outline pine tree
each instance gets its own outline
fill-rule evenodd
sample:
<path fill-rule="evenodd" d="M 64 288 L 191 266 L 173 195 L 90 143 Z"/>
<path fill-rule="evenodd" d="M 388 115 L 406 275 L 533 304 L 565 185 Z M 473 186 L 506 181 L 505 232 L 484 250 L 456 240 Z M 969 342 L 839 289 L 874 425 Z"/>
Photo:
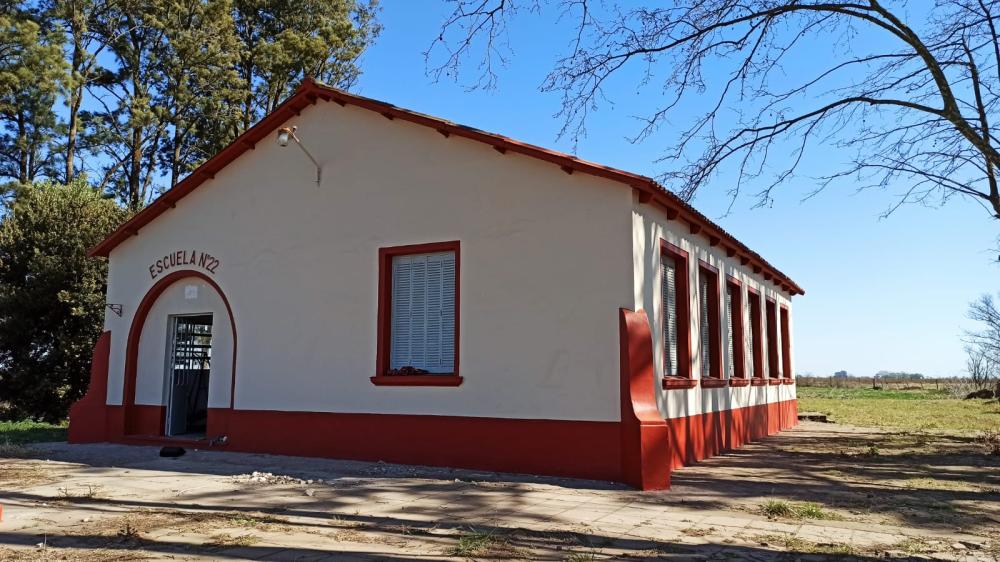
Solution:
<path fill-rule="evenodd" d="M 66 50 L 64 55 L 68 66 L 64 88 L 64 101 L 66 108 L 66 121 L 59 151 L 63 165 L 63 181 L 68 182 L 73 180 L 80 166 L 80 141 L 83 131 L 81 115 L 89 84 L 100 75 L 101 68 L 98 62 L 98 56 L 107 46 L 101 43 L 99 36 L 90 29 L 90 22 L 102 18 L 104 11 L 114 4 L 115 0 L 45 0 L 42 4 L 42 16 L 53 26 L 64 33 Z"/>
<path fill-rule="evenodd" d="M 65 64 L 62 56 L 61 35 L 57 33 L 45 33 L 30 14 L 24 11 L 9 10 L 5 13 L 0 10 L 0 177 L 24 185 L 42 176 L 53 176 L 56 155 L 52 148 L 57 132 L 57 120 L 53 109 L 60 85 L 65 76 Z"/>
<path fill-rule="evenodd" d="M 269 0 L 235 0 L 233 17 L 241 48 L 236 68 L 244 88 L 241 119 L 237 133 L 243 132 L 263 115 L 271 111 L 296 88 L 306 75 L 327 83 L 346 88 L 353 84 L 361 73 L 356 61 L 365 48 L 378 35 L 380 28 L 375 19 L 377 5 L 375 0 L 303 0 L 295 2 L 273 2 Z"/>
<path fill-rule="evenodd" d="M 156 48 L 157 94 L 153 102 L 161 110 L 168 129 L 161 144 L 160 160 L 172 187 L 187 172 L 225 146 L 239 116 L 240 85 L 234 66 L 238 45 L 234 32 L 230 2 L 226 0 L 161 0 L 152 4 L 149 14 L 150 22 L 162 31 L 163 42 Z"/>

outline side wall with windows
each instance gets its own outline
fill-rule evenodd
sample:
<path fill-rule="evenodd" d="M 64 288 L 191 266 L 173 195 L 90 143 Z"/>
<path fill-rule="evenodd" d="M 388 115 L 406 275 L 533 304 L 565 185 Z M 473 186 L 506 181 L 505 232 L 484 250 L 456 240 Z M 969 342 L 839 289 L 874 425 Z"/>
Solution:
<path fill-rule="evenodd" d="M 122 317 L 108 313 L 105 328 L 111 332 L 107 404 L 122 404 L 127 336 L 138 303 L 163 274 L 154 279 L 149 266 L 179 251 L 208 253 L 220 263 L 211 272 L 191 263 L 170 269 L 198 269 L 216 281 L 232 308 L 239 342 L 235 373 L 236 412 L 295 412 L 616 422 L 620 419 L 618 308 L 631 306 L 630 191 L 619 183 L 580 173 L 567 174 L 557 165 L 514 153 L 502 154 L 487 145 L 360 109 L 321 101 L 288 122 L 324 167 L 322 185 L 315 184 L 315 168 L 294 144 L 281 148 L 269 138 L 243 155 L 111 253 L 107 301 L 124 306 Z M 463 382 L 454 387 L 380 386 L 371 380 L 376 373 L 380 248 L 460 241 L 460 308 L 457 337 Z M 164 359 L 143 353 L 137 397 L 146 405 L 162 395 L 162 378 L 146 374 L 164 368 Z M 166 341 L 166 327 L 158 314 L 151 341 Z M 211 404 L 227 403 L 222 396 L 210 396 Z"/>
<path fill-rule="evenodd" d="M 640 203 L 635 198 L 633 208 L 634 308 L 647 311 L 653 338 L 653 361 L 657 378 L 664 378 L 665 348 L 661 255 L 664 249 L 687 254 L 687 314 L 688 354 L 688 362 L 677 371 L 694 381 L 668 380 L 657 396 L 657 405 L 669 425 L 673 419 L 672 452 L 675 465 L 686 464 L 749 440 L 793 425 L 795 421 L 795 384 L 775 384 L 764 381 L 731 384 L 728 379 L 741 372 L 730 365 L 737 353 L 730 351 L 727 331 L 729 308 L 726 304 L 726 287 L 736 280 L 740 288 L 743 340 L 743 372 L 748 379 L 754 374 L 753 351 L 749 344 L 751 325 L 748 289 L 761 294 L 761 331 L 766 340 L 765 301 L 771 300 L 788 313 L 778 316 L 793 317 L 789 294 L 742 265 L 738 257 L 729 258 L 721 245 L 713 248 L 706 237 L 691 233 L 688 223 L 668 219 L 666 211 L 654 204 Z M 720 299 L 713 313 L 719 317 L 715 327 L 718 349 L 716 354 L 703 354 L 701 312 L 707 308 L 700 299 L 701 275 L 717 270 L 718 288 L 710 297 Z M 777 368 L 781 378 L 793 378 L 793 341 L 787 341 L 788 367 L 782 366 L 782 344 L 779 340 Z M 702 381 L 702 358 L 707 355 L 721 358 L 721 365 L 704 371 L 718 374 L 722 380 Z M 769 373 L 767 342 L 761 344 L 764 378 Z M 790 323 L 787 334 L 795 334 Z M 778 339 L 786 331 L 778 328 Z"/>

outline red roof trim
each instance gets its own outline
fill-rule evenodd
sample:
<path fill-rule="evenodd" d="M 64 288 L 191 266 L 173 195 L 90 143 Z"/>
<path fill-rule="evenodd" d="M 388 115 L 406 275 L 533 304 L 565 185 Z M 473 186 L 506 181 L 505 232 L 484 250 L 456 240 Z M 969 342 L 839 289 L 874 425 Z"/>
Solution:
<path fill-rule="evenodd" d="M 277 129 L 279 125 L 320 99 L 337 102 L 340 106 L 352 105 L 376 112 L 390 119 L 398 119 L 433 128 L 446 137 L 453 135 L 485 143 L 504 153 L 513 152 L 556 164 L 569 174 L 576 171 L 623 183 L 637 190 L 640 202 L 657 204 L 665 209 L 668 219 L 685 221 L 696 232 L 712 241 L 721 240 L 733 247 L 743 263 L 751 263 L 754 267 L 770 274 L 779 290 L 786 287 L 789 294 L 805 294 L 798 285 L 720 227 L 651 178 L 579 159 L 573 156 L 397 107 L 387 103 L 351 94 L 316 82 L 308 77 L 293 95 L 255 125 L 120 227 L 87 253 L 91 256 L 108 256 L 112 249 L 132 235 L 137 235 L 141 228 L 175 205 L 177 201 L 205 182 Z"/>

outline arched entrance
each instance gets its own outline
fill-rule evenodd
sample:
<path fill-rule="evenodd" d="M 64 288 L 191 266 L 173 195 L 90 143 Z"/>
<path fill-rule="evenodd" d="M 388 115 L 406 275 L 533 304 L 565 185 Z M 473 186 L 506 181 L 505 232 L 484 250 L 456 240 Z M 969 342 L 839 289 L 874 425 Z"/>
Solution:
<path fill-rule="evenodd" d="M 160 301 L 165 292 L 176 293 L 178 288 L 185 290 L 183 298 L 188 298 L 191 287 L 178 287 L 179 282 L 187 280 L 199 281 L 195 287 L 205 287 L 214 292 L 223 305 L 214 319 L 215 330 L 224 329 L 228 319 L 229 330 L 224 348 L 231 347 L 231 357 L 227 357 L 229 366 L 223 373 L 214 368 L 211 377 L 228 377 L 228 391 L 220 403 L 220 397 L 215 395 L 215 405 L 207 404 L 207 426 L 204 431 L 204 438 L 212 439 L 226 434 L 228 415 L 234 405 L 234 397 L 237 342 L 236 324 L 229 301 L 217 283 L 205 273 L 195 270 L 179 270 L 166 275 L 151 287 L 141 301 L 132 320 L 128 334 L 125 364 L 123 403 L 123 432 L 124 436 L 166 437 L 168 425 L 167 402 L 162 401 L 157 405 L 137 403 L 138 384 L 140 371 L 147 373 L 163 373 L 165 384 L 170 384 L 166 371 L 172 369 L 171 358 L 164 354 L 163 349 L 154 349 L 153 357 L 149 355 L 150 342 L 158 343 L 170 352 L 175 332 L 203 324 L 206 314 L 176 314 L 193 311 L 174 310 L 168 300 Z M 147 321 L 155 309 L 154 327 Z M 144 330 L 151 330 L 147 338 L 143 338 Z M 197 297 L 198 288 L 193 291 Z M 151 390 L 145 387 L 146 394 Z"/>

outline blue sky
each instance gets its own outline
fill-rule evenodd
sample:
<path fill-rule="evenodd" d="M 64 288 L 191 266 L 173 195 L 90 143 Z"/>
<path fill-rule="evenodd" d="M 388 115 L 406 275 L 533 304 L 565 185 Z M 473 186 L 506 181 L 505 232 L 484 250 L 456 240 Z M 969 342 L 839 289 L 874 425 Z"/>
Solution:
<path fill-rule="evenodd" d="M 727 182 L 722 177 L 692 203 L 800 284 L 808 294 L 793 301 L 797 371 L 825 375 L 841 369 L 864 376 L 880 370 L 902 370 L 936 376 L 962 375 L 964 371 L 963 330 L 974 326 L 964 317 L 968 303 L 983 293 L 1000 291 L 1000 268 L 993 248 L 1000 226 L 973 203 L 955 200 L 940 208 L 906 206 L 884 220 L 878 217 L 895 199 L 892 190 L 856 193 L 850 185 L 830 189 L 809 200 L 801 201 L 813 184 L 782 188 L 771 207 L 752 209 L 752 199 L 739 199 L 728 214 Z M 513 52 L 493 91 L 470 90 L 461 83 L 435 82 L 427 76 L 423 55 L 448 12 L 445 3 L 384 0 L 382 10 L 383 34 L 362 60 L 363 74 L 355 92 L 405 107 L 554 149 L 573 151 L 570 140 L 557 138 L 562 122 L 554 116 L 560 106 L 559 95 L 542 93 L 538 87 L 569 40 L 567 27 L 556 25 L 552 18 L 523 18 L 509 36 Z M 670 162 L 655 162 L 670 140 L 669 129 L 638 145 L 626 141 L 639 127 L 633 116 L 656 106 L 656 87 L 639 90 L 627 76 L 612 83 L 608 91 L 615 104 L 603 104 L 588 124 L 588 136 L 576 147 L 577 156 L 654 177 L 670 168 Z M 831 149 L 817 167 L 847 159 Z"/>

